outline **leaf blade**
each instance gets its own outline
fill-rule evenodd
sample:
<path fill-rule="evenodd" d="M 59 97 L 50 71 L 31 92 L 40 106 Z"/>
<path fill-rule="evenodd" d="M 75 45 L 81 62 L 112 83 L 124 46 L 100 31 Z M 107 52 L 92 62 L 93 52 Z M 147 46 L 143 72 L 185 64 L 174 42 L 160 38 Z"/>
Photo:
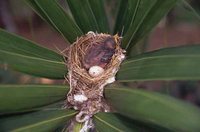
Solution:
<path fill-rule="evenodd" d="M 119 81 L 124 82 L 135 81 L 156 80 L 198 80 L 200 77 L 200 72 L 198 69 L 199 65 L 199 54 L 200 46 L 196 45 L 191 45 L 193 46 L 185 46 L 177 47 L 162 49 L 150 52 L 145 53 L 132 58 L 128 60 L 123 63 L 121 68 L 118 73 L 117 78 Z M 197 69 L 196 71 L 192 70 L 190 69 Z"/>
<path fill-rule="evenodd" d="M 133 122 L 129 122 L 124 118 L 122 116 L 120 120 L 118 117 L 118 116 L 120 116 L 115 113 L 99 113 L 95 115 L 94 116 L 94 120 L 95 126 L 98 131 L 110 131 L 114 132 L 114 131 L 118 132 L 121 131 L 132 132 L 136 131 L 137 132 L 138 130 L 138 128 L 133 124 L 131 123 Z"/>
<path fill-rule="evenodd" d="M 116 20 L 116 22 L 114 30 L 114 34 L 119 33 L 123 34 L 122 35 L 126 33 L 130 25 L 134 19 L 135 16 L 140 2 L 140 0 L 131 0 L 133 1 L 125 0 L 121 0 L 119 9 L 118 14 Z"/>
<path fill-rule="evenodd" d="M 71 18 L 60 6 L 56 1 L 57 0 L 26 0 L 27 3 L 46 21 L 58 31 L 62 34 L 63 37 L 67 39 L 70 43 L 73 43 L 77 38 L 77 37 L 82 35 L 82 32 L 76 24 Z"/>
<path fill-rule="evenodd" d="M 14 116 L 12 117 L 4 118 L 0 119 L 0 130 L 5 131 L 14 131 L 18 132 L 33 131 L 56 131 L 54 130 L 63 124 L 64 126 L 68 122 L 70 118 L 75 115 L 75 112 L 70 110 L 43 110 L 45 111 L 41 111 L 27 114 Z"/>
<path fill-rule="evenodd" d="M 140 131 L 147 132 L 161 132 L 159 131 L 165 132 L 169 132 L 169 130 L 160 127 L 153 125 L 155 126 L 145 123 L 136 121 L 121 115 L 118 113 L 96 113 L 98 114 L 94 115 L 94 121 L 97 131 L 124 131 L 129 132 L 127 131 L 134 132 L 142 132 Z"/>
<path fill-rule="evenodd" d="M 105 11 L 104 2 L 103 0 L 94 0 L 96 1 L 92 0 L 89 0 L 90 6 L 97 21 L 97 23 L 99 27 L 99 31 L 102 33 L 109 33 L 110 31 L 108 20 L 107 16 Z"/>
<path fill-rule="evenodd" d="M 27 111 L 31 110 L 31 109 L 40 107 L 46 105 L 50 104 L 63 99 L 64 101 L 64 98 L 69 88 L 65 86 L 47 85 L 0 85 L 0 105 L 1 105 L 0 109 L 0 113 L 3 114 L 20 112 Z M 11 94 L 11 93 L 15 93 L 16 94 Z"/>
<path fill-rule="evenodd" d="M 103 1 L 101 0 L 94 1 L 92 0 L 84 0 L 86 1 L 78 0 L 66 0 L 73 15 L 73 16 L 77 23 L 84 33 L 86 33 L 90 31 L 97 32 L 108 32 L 108 25 L 106 16 L 103 5 Z"/>
<path fill-rule="evenodd" d="M 194 106 L 190 104 L 184 103 L 180 101 L 167 96 L 162 95 L 157 93 L 149 92 L 141 90 L 131 89 L 121 87 L 119 88 L 107 88 L 105 91 L 106 98 L 119 113 L 127 117 L 140 121 L 157 125 L 166 128 L 170 130 L 179 131 L 193 131 L 195 132 L 200 130 L 199 122 L 200 120 L 200 110 Z"/>
<path fill-rule="evenodd" d="M 88 0 L 84 1 L 80 0 L 67 0 L 67 2 L 72 13 L 75 20 L 84 33 L 87 33 L 89 31 L 99 31 L 99 27 L 96 20 L 94 15 L 90 7 L 89 1 Z"/>
<path fill-rule="evenodd" d="M 116 25 L 115 26 L 115 33 L 124 31 L 124 35 L 122 41 L 122 47 L 126 49 L 133 46 L 139 41 L 148 33 L 149 33 L 167 12 L 176 4 L 177 0 L 167 0 L 169 1 L 155 0 L 148 1 L 144 0 L 128 0 L 126 5 L 121 6 L 122 9 L 121 9 L 124 14 L 119 11 Z M 120 18 L 121 16 L 124 16 L 121 19 Z M 122 20 L 124 22 L 118 22 Z"/>
<path fill-rule="evenodd" d="M 55 52 L 37 45 L 34 43 L 21 37 L 11 34 L 5 31 L 0 29 L 0 62 L 3 63 L 8 63 L 10 67 L 18 71 L 37 76 L 56 79 L 63 79 L 65 74 L 67 73 L 67 69 L 65 67 L 64 61 L 62 56 Z"/>

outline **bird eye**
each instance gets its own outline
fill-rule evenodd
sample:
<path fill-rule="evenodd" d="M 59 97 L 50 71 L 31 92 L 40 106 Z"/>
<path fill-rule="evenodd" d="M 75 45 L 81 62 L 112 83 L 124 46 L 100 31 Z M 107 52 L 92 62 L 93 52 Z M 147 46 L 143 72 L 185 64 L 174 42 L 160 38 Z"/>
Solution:
<path fill-rule="evenodd" d="M 108 63 L 110 59 L 107 57 L 104 56 L 101 58 L 101 62 L 106 63 Z"/>
<path fill-rule="evenodd" d="M 108 50 L 101 58 L 101 62 L 108 63 L 111 59 L 114 53 L 114 51 L 112 50 Z"/>

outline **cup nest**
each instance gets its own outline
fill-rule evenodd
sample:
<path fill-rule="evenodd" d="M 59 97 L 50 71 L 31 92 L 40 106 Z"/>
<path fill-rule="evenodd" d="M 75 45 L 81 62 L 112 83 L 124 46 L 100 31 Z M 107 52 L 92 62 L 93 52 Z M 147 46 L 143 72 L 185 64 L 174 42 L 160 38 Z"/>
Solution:
<path fill-rule="evenodd" d="M 70 90 L 67 96 L 67 104 L 68 106 L 80 111 L 76 117 L 76 121 L 83 122 L 89 118 L 93 115 L 98 112 L 106 112 L 110 111 L 110 108 L 105 101 L 103 94 L 104 87 L 108 84 L 115 81 L 115 75 L 119 69 L 121 62 L 125 59 L 124 50 L 120 47 L 121 39 L 118 35 L 112 36 L 108 34 L 100 34 L 92 32 L 88 32 L 87 34 L 82 36 L 75 41 L 69 48 L 68 57 L 66 61 L 66 65 L 68 69 L 67 79 L 70 85 Z M 94 77 L 89 73 L 89 69 L 93 66 L 98 66 L 103 68 L 103 73 L 98 76 Z M 100 61 L 102 56 L 108 60 L 102 62 Z M 107 44 L 107 48 L 105 48 L 105 44 Z"/>

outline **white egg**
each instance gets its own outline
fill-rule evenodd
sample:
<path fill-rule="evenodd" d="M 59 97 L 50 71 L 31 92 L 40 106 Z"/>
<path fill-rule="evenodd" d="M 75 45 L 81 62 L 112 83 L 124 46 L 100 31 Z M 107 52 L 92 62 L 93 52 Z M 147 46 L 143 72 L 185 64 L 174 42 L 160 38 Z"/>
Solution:
<path fill-rule="evenodd" d="M 97 77 L 101 75 L 104 71 L 104 69 L 102 67 L 98 66 L 93 66 L 89 68 L 89 75 L 93 77 Z"/>

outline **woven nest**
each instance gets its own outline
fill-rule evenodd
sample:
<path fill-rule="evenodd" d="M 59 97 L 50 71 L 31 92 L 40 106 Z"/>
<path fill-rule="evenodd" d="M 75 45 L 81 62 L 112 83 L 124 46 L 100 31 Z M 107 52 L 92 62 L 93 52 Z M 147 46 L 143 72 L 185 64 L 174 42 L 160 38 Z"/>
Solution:
<path fill-rule="evenodd" d="M 68 79 L 70 86 L 70 90 L 67 96 L 67 100 L 68 106 L 80 111 L 81 115 L 83 114 L 91 116 L 96 113 L 100 111 L 109 111 L 109 107 L 105 101 L 103 97 L 103 92 L 104 86 L 115 81 L 115 76 L 118 70 L 121 63 L 124 59 L 124 51 L 120 47 L 120 38 L 118 35 L 112 36 L 108 34 L 100 34 L 89 32 L 89 33 L 79 38 L 70 46 L 68 54 L 68 58 L 66 64 L 68 68 Z M 93 66 L 98 66 L 103 68 L 104 70 L 102 74 L 98 76 L 94 77 L 89 74 L 89 69 Z M 80 119 L 76 119 L 81 122 Z"/>

